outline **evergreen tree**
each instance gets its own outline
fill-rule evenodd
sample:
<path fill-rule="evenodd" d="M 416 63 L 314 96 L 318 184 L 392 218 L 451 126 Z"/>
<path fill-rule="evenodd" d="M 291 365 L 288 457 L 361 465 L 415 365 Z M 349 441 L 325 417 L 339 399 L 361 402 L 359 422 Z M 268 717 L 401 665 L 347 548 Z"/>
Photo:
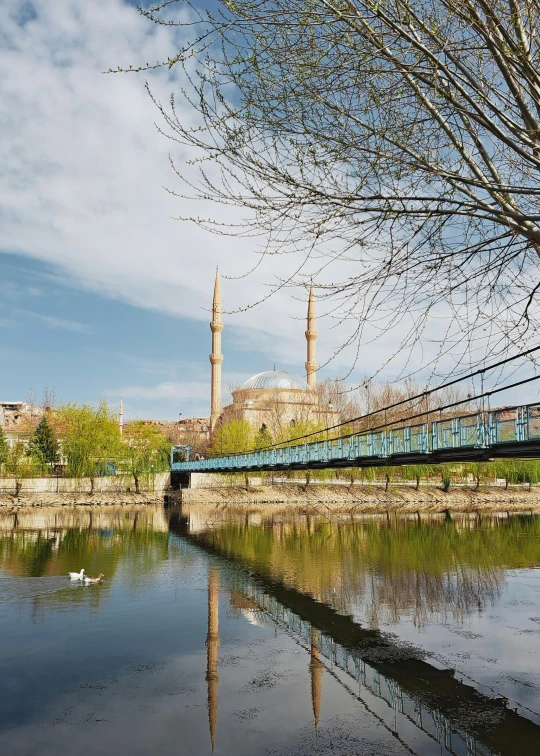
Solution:
<path fill-rule="evenodd" d="M 4 464 L 7 460 L 9 452 L 9 445 L 4 431 L 1 425 L 0 427 L 0 465 Z"/>
<path fill-rule="evenodd" d="M 58 444 L 54 432 L 49 423 L 46 416 L 44 416 L 37 427 L 30 441 L 28 449 L 29 455 L 33 456 L 48 464 L 55 464 L 58 460 Z"/>

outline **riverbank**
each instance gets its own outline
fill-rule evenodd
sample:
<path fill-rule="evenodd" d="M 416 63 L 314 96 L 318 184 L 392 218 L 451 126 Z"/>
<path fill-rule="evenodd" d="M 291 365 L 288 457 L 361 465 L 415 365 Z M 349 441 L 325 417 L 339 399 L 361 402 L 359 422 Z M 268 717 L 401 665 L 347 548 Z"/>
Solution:
<path fill-rule="evenodd" d="M 90 507 L 113 506 L 152 505 L 158 504 L 163 505 L 164 498 L 162 493 L 145 492 L 140 494 L 130 493 L 120 493 L 109 491 L 91 494 L 87 493 L 50 493 L 46 492 L 36 493 L 22 493 L 17 497 L 13 495 L 4 493 L 0 494 L 0 508 L 8 508 L 77 507 L 81 506 Z"/>
<path fill-rule="evenodd" d="M 451 488 L 447 493 L 436 487 L 427 487 L 417 490 L 407 487 L 392 487 L 387 493 L 383 487 L 367 486 L 354 486 L 350 489 L 344 486 L 320 485 L 306 487 L 301 485 L 280 485 L 245 489 L 241 487 L 182 489 L 182 504 L 200 504 L 217 506 L 227 504 L 243 508 L 255 506 L 281 507 L 289 510 L 306 511 L 319 507 L 338 513 L 423 512 L 492 512 L 496 511 L 521 512 L 540 512 L 540 490 L 535 488 L 530 491 L 524 488 L 515 489 L 493 488 Z"/>

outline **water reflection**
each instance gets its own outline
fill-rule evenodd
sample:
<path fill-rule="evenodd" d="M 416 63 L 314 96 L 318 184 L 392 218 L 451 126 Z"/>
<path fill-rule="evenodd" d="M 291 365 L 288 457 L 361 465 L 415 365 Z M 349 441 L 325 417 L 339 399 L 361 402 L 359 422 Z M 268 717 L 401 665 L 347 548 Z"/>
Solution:
<path fill-rule="evenodd" d="M 322 681 L 323 665 L 321 661 L 320 648 L 320 632 L 317 628 L 311 627 L 310 663 L 311 694 L 315 728 L 318 728 L 320 715 L 321 705 Z"/>
<path fill-rule="evenodd" d="M 481 522 L 465 516 L 450 522 L 435 517 L 421 522 L 399 519 L 388 522 L 386 518 L 353 520 L 344 525 L 342 521 L 308 517 L 275 518 L 270 516 L 228 517 L 212 523 L 212 527 L 200 528 L 201 513 L 196 510 L 186 513 L 191 533 L 197 533 L 201 543 L 217 548 L 225 555 L 241 558 L 244 564 L 309 593 L 318 600 L 331 604 L 341 613 L 351 613 L 358 604 L 364 605 L 370 627 L 377 628 L 386 623 L 396 624 L 405 617 L 411 617 L 417 627 L 423 627 L 435 616 L 441 623 L 449 620 L 463 622 L 468 615 L 484 611 L 498 598 L 508 569 L 539 566 L 540 560 L 540 519 L 530 517 L 494 518 Z"/>
<path fill-rule="evenodd" d="M 494 756 L 501 753 L 536 753 L 540 729 L 526 727 L 524 732 L 520 732 L 520 724 L 512 714 L 507 718 L 499 702 L 494 705 L 459 683 L 457 692 L 445 690 L 445 696 L 440 696 L 436 686 L 442 681 L 427 673 L 428 681 L 411 669 L 411 657 L 402 659 L 413 682 L 412 690 L 408 690 L 395 679 L 402 671 L 394 660 L 390 674 L 384 675 L 379 669 L 389 666 L 387 659 L 381 663 L 368 663 L 363 656 L 372 656 L 372 649 L 356 652 L 334 640 L 330 634 L 322 633 L 301 615 L 275 599 L 248 579 L 243 587 L 246 597 L 256 605 L 262 615 L 287 631 L 309 654 L 309 664 L 314 727 L 318 728 L 321 711 L 323 672 L 325 667 L 351 696 L 363 702 L 370 701 L 373 713 L 384 727 L 402 742 L 407 742 L 407 730 L 403 720 L 407 720 L 427 736 L 427 740 L 437 744 L 437 753 L 455 756 Z M 451 700 L 462 695 L 476 715 L 479 721 L 470 721 L 471 730 L 467 731 L 463 726 L 463 710 L 457 710 Z M 511 750 L 506 750 L 499 736 L 504 729 L 508 733 L 503 740 L 508 743 L 508 734 L 513 733 Z M 377 701 L 385 702 L 388 708 L 375 714 Z M 489 742 L 498 744 L 494 751 L 480 741 L 487 736 Z M 486 718 L 494 732 L 488 735 L 481 717 Z M 428 668 L 424 661 L 417 660 L 415 664 L 423 666 L 422 673 Z M 418 680 L 427 682 L 427 686 L 418 687 Z M 435 701 L 430 706 L 430 698 Z"/>
<path fill-rule="evenodd" d="M 208 581 L 208 630 L 206 638 L 207 656 L 207 665 L 206 678 L 208 690 L 208 715 L 212 752 L 214 751 L 218 706 L 218 686 L 219 682 L 218 667 L 218 658 L 220 641 L 219 634 L 219 571 L 212 565 L 209 570 Z"/>
<path fill-rule="evenodd" d="M 386 703 L 388 708 L 380 720 L 401 739 L 403 726 L 397 724 L 398 713 L 439 745 L 440 753 L 456 754 L 537 753 L 540 729 L 506 706 L 504 698 L 487 697 L 455 677 L 453 671 L 434 667 L 423 652 L 379 631 L 382 616 L 395 622 L 407 614 L 417 626 L 427 625 L 434 616 L 445 622 L 450 615 L 455 623 L 462 623 L 469 614 L 480 613 L 499 598 L 509 568 L 537 566 L 540 559 L 540 522 L 532 517 L 498 518 L 479 524 L 466 517 L 453 523 L 435 518 L 429 523 L 366 519 L 346 524 L 310 518 L 227 517 L 201 528 L 201 512 L 185 512 L 184 522 L 186 537 L 209 552 L 243 568 L 230 574 L 237 605 L 242 594 L 245 605 L 255 604 L 259 612 L 297 638 L 310 655 L 311 699 L 316 728 L 320 720 L 322 676 L 325 661 L 332 672 L 341 671 L 359 686 L 359 701 L 367 694 Z M 369 630 L 350 619 L 355 607 L 364 601 Z"/>
<path fill-rule="evenodd" d="M 83 566 L 88 574 L 103 572 L 108 578 L 114 575 L 122 558 L 128 558 L 132 562 L 134 579 L 149 570 L 167 556 L 168 521 L 162 508 L 119 510 L 81 508 L 76 510 L 42 510 L 35 513 L 29 510 L 12 513 L 0 513 L 0 567 L 8 574 L 37 577 L 66 574 Z"/>
<path fill-rule="evenodd" d="M 501 601 L 515 569 L 536 567 L 540 560 L 540 521 L 528 517 L 498 518 L 480 523 L 471 519 L 415 521 L 365 518 L 349 521 L 295 516 L 278 518 L 258 512 L 247 514 L 224 513 L 220 518 L 205 510 L 180 511 L 149 507 L 142 509 L 19 512 L 0 514 L 0 599 L 12 607 L 30 600 L 33 622 L 43 621 L 47 615 L 89 608 L 103 617 L 121 615 L 134 595 L 140 622 L 153 615 L 147 605 L 166 580 L 195 564 L 204 565 L 204 582 L 194 584 L 189 611 L 170 615 L 168 627 L 163 603 L 156 618 L 170 647 L 187 642 L 200 650 L 194 657 L 205 697 L 189 711 L 188 722 L 196 729 L 198 704 L 204 714 L 205 739 L 213 753 L 253 753 L 253 743 L 230 745 L 231 732 L 246 725 L 243 719 L 232 721 L 227 698 L 237 695 L 261 701 L 276 682 L 270 665 L 247 693 L 234 689 L 242 665 L 254 664 L 270 645 L 270 633 L 252 656 L 244 642 L 251 630 L 274 629 L 302 652 L 293 695 L 309 706 L 310 726 L 320 739 L 330 712 L 338 706 L 334 701 L 336 686 L 389 738 L 378 753 L 452 754 L 456 755 L 537 754 L 540 729 L 532 711 L 520 710 L 435 663 L 421 647 L 430 623 L 452 621 L 457 628 L 492 605 L 502 612 Z M 385 622 L 399 623 L 407 619 L 424 632 L 415 647 L 383 632 Z M 70 586 L 66 572 L 81 568 L 107 574 L 103 586 Z M 223 628 L 237 621 L 239 672 L 230 666 L 231 631 Z M 280 733 L 262 724 L 265 745 L 272 746 Z M 190 631 L 191 612 L 197 613 L 200 604 L 205 624 Z M 127 624 L 118 631 L 123 643 L 130 630 Z M 314 748 L 307 743 L 295 752 L 310 754 Z M 186 745 L 186 753 L 201 753 L 200 747 Z M 538 708 L 540 697 L 533 693 L 530 702 Z M 228 611 L 222 613 L 220 638 L 220 598 Z M 192 578 L 183 580 L 184 597 Z M 151 701 L 153 687 L 144 688 Z M 540 614 L 540 605 L 527 611 Z M 162 654 L 171 659 L 170 648 Z"/>

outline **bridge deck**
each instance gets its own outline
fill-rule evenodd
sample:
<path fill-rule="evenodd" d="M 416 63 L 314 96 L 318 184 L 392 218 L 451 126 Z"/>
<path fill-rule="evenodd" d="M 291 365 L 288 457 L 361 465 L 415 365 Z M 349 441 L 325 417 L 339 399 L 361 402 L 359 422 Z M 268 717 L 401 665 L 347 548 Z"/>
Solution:
<path fill-rule="evenodd" d="M 221 473 L 251 471 L 290 470 L 448 463 L 467 461 L 485 461 L 496 458 L 518 457 L 523 458 L 540 458 L 540 403 L 500 409 L 492 412 L 482 412 L 415 425 L 404 425 L 396 428 L 362 432 L 345 437 L 284 446 L 201 460 L 175 461 L 176 446 L 171 451 L 171 470 L 177 472 L 204 472 Z"/>

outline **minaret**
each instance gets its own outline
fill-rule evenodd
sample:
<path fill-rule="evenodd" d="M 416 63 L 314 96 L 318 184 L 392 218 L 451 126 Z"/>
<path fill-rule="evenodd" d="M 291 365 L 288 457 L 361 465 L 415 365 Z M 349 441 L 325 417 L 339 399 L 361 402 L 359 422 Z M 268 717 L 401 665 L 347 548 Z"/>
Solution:
<path fill-rule="evenodd" d="M 307 330 L 305 334 L 307 342 L 307 360 L 305 364 L 306 372 L 306 380 L 311 389 L 316 389 L 316 373 L 318 366 L 316 359 L 316 341 L 318 336 L 316 328 L 316 315 L 315 298 L 313 288 L 313 284 L 311 283 L 308 303 L 307 326 Z"/>
<path fill-rule="evenodd" d="M 221 365 L 223 361 L 223 356 L 221 353 L 221 333 L 223 329 L 221 300 L 219 276 L 218 270 L 216 270 L 216 275 L 213 300 L 212 319 L 210 326 L 212 333 L 212 354 L 210 355 L 211 369 L 211 400 L 210 429 L 212 433 L 221 413 Z"/>
<path fill-rule="evenodd" d="M 320 659 L 320 631 L 312 626 L 311 633 L 311 654 L 310 663 L 311 689 L 312 704 L 315 726 L 316 729 L 319 723 L 322 686 L 323 665 Z"/>
<path fill-rule="evenodd" d="M 219 611 L 218 607 L 219 595 L 219 573 L 215 567 L 210 567 L 208 578 L 208 629 L 206 641 L 207 653 L 207 668 L 206 677 L 207 685 L 209 725 L 212 751 L 213 753 L 217 720 L 218 700 L 218 685 L 219 681 L 218 670 L 218 651 L 220 642 L 219 635 Z"/>
<path fill-rule="evenodd" d="M 120 399 L 119 416 L 119 426 L 120 434 L 123 435 L 123 418 L 124 414 L 123 409 L 123 401 L 124 400 Z"/>

